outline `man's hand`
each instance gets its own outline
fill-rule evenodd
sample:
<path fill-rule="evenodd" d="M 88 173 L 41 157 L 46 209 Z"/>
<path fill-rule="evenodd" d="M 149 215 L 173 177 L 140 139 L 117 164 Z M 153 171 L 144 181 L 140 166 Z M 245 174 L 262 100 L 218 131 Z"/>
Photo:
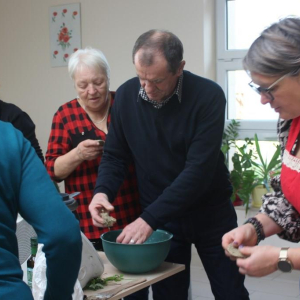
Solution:
<path fill-rule="evenodd" d="M 128 244 L 141 244 L 146 241 L 148 237 L 152 234 L 153 230 L 152 229 L 142 218 L 139 218 L 133 222 L 125 227 L 122 232 L 117 238 L 117 242 L 119 243 Z"/>
<path fill-rule="evenodd" d="M 106 227 L 106 222 L 101 217 L 101 213 L 104 211 L 110 212 L 114 210 L 114 208 L 110 203 L 106 194 L 102 193 L 97 193 L 93 198 L 89 206 L 89 210 L 91 214 L 94 226 L 101 227 Z"/>

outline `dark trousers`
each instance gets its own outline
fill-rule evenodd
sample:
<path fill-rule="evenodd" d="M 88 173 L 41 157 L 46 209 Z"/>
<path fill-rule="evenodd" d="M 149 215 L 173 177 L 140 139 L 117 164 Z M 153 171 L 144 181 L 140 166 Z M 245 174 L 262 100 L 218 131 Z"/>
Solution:
<path fill-rule="evenodd" d="M 171 249 L 166 261 L 185 265 L 185 270 L 151 286 L 152 287 L 154 300 L 187 300 L 190 280 L 191 245 L 194 244 L 207 274 L 215 299 L 220 300 L 249 300 L 249 295 L 244 285 L 244 281 L 245 277 L 239 273 L 235 262 L 226 257 L 223 249 L 221 245 L 222 236 L 229 231 L 237 226 L 237 217 L 234 208 L 229 200 L 219 205 L 214 205 L 197 210 L 191 213 L 175 222 L 168 223 L 163 229 L 171 232 L 174 236 L 172 240 Z M 127 300 L 144 300 L 148 299 L 148 288 L 142 290 L 124 298 Z"/>

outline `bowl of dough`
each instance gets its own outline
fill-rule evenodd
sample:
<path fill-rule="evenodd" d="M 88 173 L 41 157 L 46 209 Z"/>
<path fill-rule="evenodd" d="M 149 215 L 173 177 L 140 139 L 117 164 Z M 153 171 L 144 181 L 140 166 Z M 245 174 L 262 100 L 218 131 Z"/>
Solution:
<path fill-rule="evenodd" d="M 116 240 L 122 231 L 123 230 L 111 230 L 101 235 L 101 239 L 103 244 L 103 248 L 106 256 L 113 266 L 125 273 L 139 274 L 151 271 L 159 267 L 166 258 L 169 252 L 173 235 L 171 233 L 161 230 L 154 231 L 150 237 L 142 244 L 125 244 L 117 243 Z"/>

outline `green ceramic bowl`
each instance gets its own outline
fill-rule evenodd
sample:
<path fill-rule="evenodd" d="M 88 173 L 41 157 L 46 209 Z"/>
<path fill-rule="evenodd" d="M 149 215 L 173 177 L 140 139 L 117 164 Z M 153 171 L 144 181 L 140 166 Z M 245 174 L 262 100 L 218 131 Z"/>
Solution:
<path fill-rule="evenodd" d="M 141 244 L 121 244 L 116 242 L 116 238 L 118 237 L 122 230 L 114 230 L 102 234 L 101 237 L 103 244 L 103 248 L 107 258 L 117 269 L 123 272 L 136 274 L 145 273 L 155 269 L 163 262 L 169 253 L 171 242 L 173 235 L 163 230 L 155 230 L 145 243 Z"/>

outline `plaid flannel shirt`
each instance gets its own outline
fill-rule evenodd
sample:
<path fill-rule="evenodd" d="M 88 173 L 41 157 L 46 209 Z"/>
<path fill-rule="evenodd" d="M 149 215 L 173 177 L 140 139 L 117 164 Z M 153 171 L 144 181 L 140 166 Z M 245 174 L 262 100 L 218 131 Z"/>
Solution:
<path fill-rule="evenodd" d="M 95 126 L 87 114 L 75 98 L 61 106 L 54 115 L 48 145 L 45 164 L 48 172 L 51 178 L 56 181 L 60 181 L 54 176 L 54 165 L 56 158 L 67 153 L 77 146 L 82 141 L 88 139 L 106 139 L 106 134 Z M 90 239 L 98 239 L 102 233 L 106 232 L 108 228 L 98 228 L 93 225 L 91 216 L 88 207 L 92 199 L 98 172 L 98 167 L 101 160 L 101 155 L 97 159 L 83 162 L 65 179 L 65 192 L 70 193 L 78 191 L 81 193 L 76 198 L 78 205 L 77 211 L 80 221 L 80 226 L 83 233 Z M 130 165 L 127 177 L 124 181 L 113 203 L 115 210 L 110 215 L 118 220 L 111 229 L 121 229 L 138 218 L 141 212 L 139 201 L 139 197 L 134 166 Z M 107 121 L 109 126 L 111 117 L 109 112 Z M 113 103 L 114 93 L 111 92 L 112 97 L 111 106 Z"/>

